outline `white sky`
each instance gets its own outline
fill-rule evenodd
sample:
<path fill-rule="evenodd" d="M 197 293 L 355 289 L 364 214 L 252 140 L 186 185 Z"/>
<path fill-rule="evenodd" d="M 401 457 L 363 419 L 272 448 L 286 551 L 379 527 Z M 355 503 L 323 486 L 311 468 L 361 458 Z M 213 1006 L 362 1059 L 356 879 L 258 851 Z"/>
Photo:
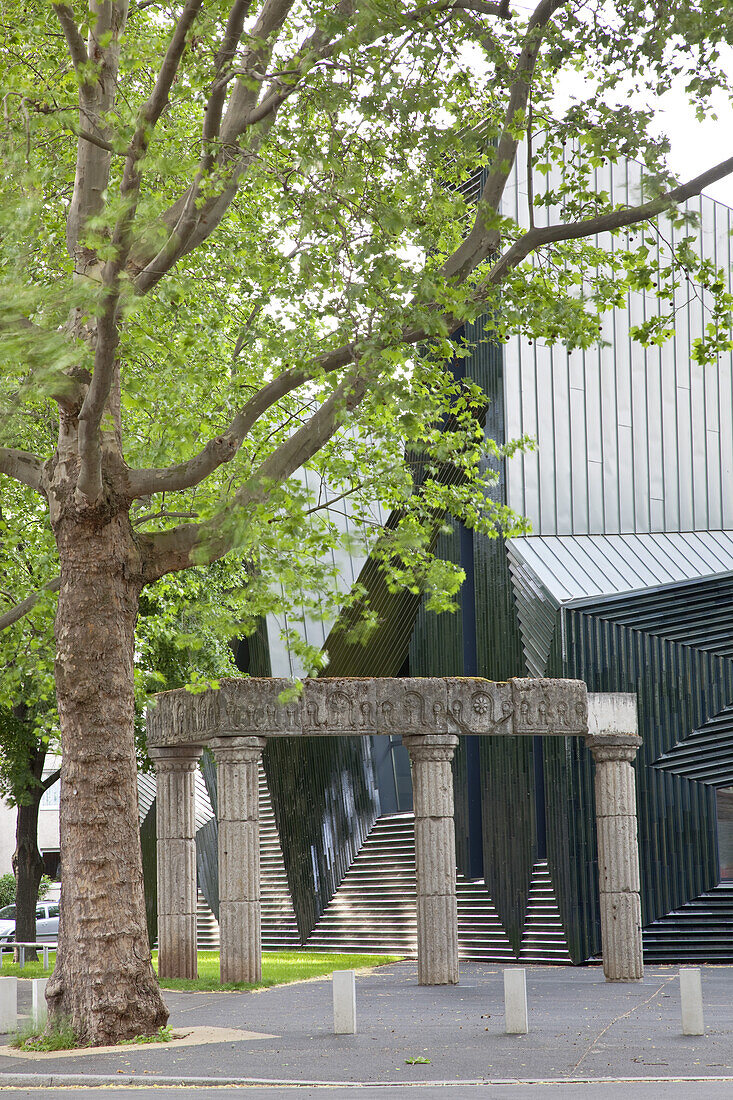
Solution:
<path fill-rule="evenodd" d="M 733 155 L 733 142 L 731 138 L 731 106 L 722 96 L 718 97 L 716 105 L 717 120 L 711 117 L 699 122 L 683 93 L 671 93 L 660 102 L 658 114 L 659 129 L 667 133 L 671 143 L 670 166 L 683 182 Z M 733 174 L 705 189 L 704 193 L 733 207 Z"/>
<path fill-rule="evenodd" d="M 672 169 L 683 183 L 733 155 L 732 122 L 733 109 L 729 100 L 723 94 L 712 98 L 713 108 L 718 117 L 698 121 L 681 87 L 658 101 L 655 114 L 658 120 L 657 132 L 667 134 L 671 147 L 669 162 Z M 733 173 L 702 192 L 733 207 Z M 574 93 L 582 98 L 585 79 L 572 73 L 562 85 L 556 99 L 561 108 Z M 526 14 L 531 13 L 536 6 L 536 0 L 513 0 L 512 8 Z M 733 73 L 733 49 L 729 49 L 720 55 L 729 58 L 729 71 Z M 645 107 L 649 105 L 636 99 L 634 106 Z"/>

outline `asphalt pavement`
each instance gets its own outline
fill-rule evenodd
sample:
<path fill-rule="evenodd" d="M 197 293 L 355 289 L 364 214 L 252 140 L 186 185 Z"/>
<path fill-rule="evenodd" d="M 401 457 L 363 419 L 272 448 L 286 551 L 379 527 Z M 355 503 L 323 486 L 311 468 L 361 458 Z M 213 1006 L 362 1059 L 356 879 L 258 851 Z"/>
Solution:
<path fill-rule="evenodd" d="M 733 967 L 703 966 L 704 1036 L 681 1035 L 678 970 L 672 967 L 649 967 L 642 983 L 605 983 L 600 967 L 527 967 L 529 1034 L 504 1034 L 502 967 L 463 963 L 458 987 L 418 987 L 415 963 L 405 962 L 356 976 L 357 1035 L 334 1036 L 330 980 L 316 980 L 253 993 L 166 993 L 173 1030 L 189 1039 L 166 1044 L 18 1057 L 0 1048 L 0 1088 L 17 1097 L 86 1084 L 85 1097 L 109 1095 L 109 1090 L 137 1097 L 181 1096 L 181 1087 L 196 1088 L 197 1096 L 316 1097 L 331 1100 L 358 1095 L 363 1100 L 495 1097 L 510 1100 L 549 1098 L 626 1100 L 631 1087 L 636 1100 L 733 1097 Z"/>

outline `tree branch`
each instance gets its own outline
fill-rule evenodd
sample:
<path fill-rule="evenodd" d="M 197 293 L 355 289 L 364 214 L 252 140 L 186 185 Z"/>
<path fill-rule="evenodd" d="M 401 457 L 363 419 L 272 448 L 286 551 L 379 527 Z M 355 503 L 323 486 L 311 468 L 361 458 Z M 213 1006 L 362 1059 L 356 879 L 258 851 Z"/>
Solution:
<path fill-rule="evenodd" d="M 53 6 L 67 42 L 69 52 L 73 65 L 77 71 L 89 61 L 86 45 L 75 21 L 72 9 L 64 3 L 54 3 Z"/>
<path fill-rule="evenodd" d="M 48 777 L 41 782 L 41 791 L 44 793 L 57 782 L 60 777 L 61 773 L 60 769 L 56 769 L 54 772 L 50 773 Z"/>
<path fill-rule="evenodd" d="M 80 466 L 76 489 L 77 495 L 90 505 L 96 503 L 101 496 L 103 489 L 100 427 L 114 377 L 116 351 L 119 335 L 116 318 L 119 295 L 117 289 L 108 293 L 103 312 L 97 319 L 95 356 L 93 374 L 78 417 L 78 435 Z"/>
<path fill-rule="evenodd" d="M 233 547 L 233 536 L 225 528 L 225 521 L 233 511 L 240 511 L 265 499 L 274 486 L 281 484 L 323 447 L 345 421 L 350 412 L 360 404 L 367 391 L 366 378 L 358 372 L 353 372 L 337 386 L 329 397 L 303 426 L 279 446 L 254 472 L 245 485 L 238 489 L 227 509 L 204 524 L 179 526 L 171 531 L 139 537 L 144 544 L 144 582 L 149 583 L 168 573 L 180 570 L 191 564 L 194 550 L 207 564 L 220 559 Z"/>
<path fill-rule="evenodd" d="M 166 468 L 131 470 L 128 476 L 128 493 L 133 498 L 145 497 L 161 491 L 178 491 L 196 486 L 220 466 L 230 461 L 236 454 L 253 425 L 275 403 L 310 379 L 314 372 L 290 369 L 284 372 L 253 395 L 231 421 L 226 431 L 208 442 L 200 452 L 189 460 Z"/>
<path fill-rule="evenodd" d="M 226 68 L 239 40 L 248 5 L 242 0 L 236 0 L 231 9 L 224 40 L 215 62 L 215 76 L 211 86 L 202 129 L 202 151 L 195 178 L 186 192 L 163 216 L 163 222 L 168 228 L 168 238 L 155 256 L 135 260 L 140 268 L 135 278 L 135 289 L 140 294 L 146 293 L 173 267 L 180 257 L 196 248 L 216 229 L 237 193 L 241 172 L 266 137 L 267 127 L 262 127 L 252 148 L 244 153 L 236 143 L 245 126 L 232 127 L 231 118 L 245 118 L 261 91 L 246 86 L 246 81 L 237 82 L 233 88 L 223 127 L 222 118 L 229 76 Z M 271 55 L 274 43 L 267 40 L 281 29 L 295 0 L 267 0 L 249 36 L 256 43 L 242 69 L 245 75 L 256 59 L 265 63 Z M 201 187 L 218 162 L 220 168 L 226 167 L 226 175 L 218 194 L 203 202 L 199 202 Z M 212 144 L 222 131 L 217 154 Z"/>
<path fill-rule="evenodd" d="M 152 132 L 168 102 L 169 93 L 177 74 L 186 43 L 186 36 L 200 10 L 203 0 L 188 0 L 176 24 L 163 60 L 151 95 L 139 111 L 136 129 L 128 147 L 127 157 L 121 189 L 122 194 L 127 194 L 139 188 L 137 165 L 146 153 Z"/>
<path fill-rule="evenodd" d="M 558 224 L 531 229 L 516 241 L 494 265 L 487 277 L 478 288 L 479 297 L 482 289 L 498 285 L 507 274 L 532 252 L 548 244 L 594 236 L 652 219 L 669 208 L 700 194 L 705 187 L 733 172 L 733 157 L 722 162 L 689 181 L 659 197 L 637 206 L 609 212 L 592 218 L 566 224 Z"/>
<path fill-rule="evenodd" d="M 566 0 L 541 0 L 530 19 L 523 48 L 516 65 L 502 132 L 493 160 L 494 169 L 489 173 L 480 198 L 474 223 L 466 238 L 442 266 L 441 274 L 448 277 L 464 278 L 499 245 L 499 233 L 495 230 L 486 228 L 484 220 L 486 209 L 497 211 L 515 160 L 519 139 L 516 135 L 516 115 L 526 109 L 532 84 L 532 78 L 545 31 L 552 16 L 564 4 Z"/>
<path fill-rule="evenodd" d="M 45 592 L 57 592 L 60 588 L 61 578 L 57 577 L 48 583 L 38 592 L 32 594 L 24 600 L 0 616 L 0 631 L 16 623 L 31 611 L 34 606 Z"/>
<path fill-rule="evenodd" d="M 0 447 L 0 472 L 33 489 L 41 491 L 43 471 L 43 463 L 38 457 L 31 453 L 11 448 Z"/>

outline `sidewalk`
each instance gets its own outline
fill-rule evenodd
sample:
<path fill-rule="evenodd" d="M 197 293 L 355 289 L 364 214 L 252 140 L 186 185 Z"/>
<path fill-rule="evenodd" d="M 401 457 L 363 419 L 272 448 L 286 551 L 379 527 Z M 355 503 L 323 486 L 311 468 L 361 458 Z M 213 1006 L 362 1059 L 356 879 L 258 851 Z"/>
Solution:
<path fill-rule="evenodd" d="M 703 1037 L 682 1037 L 676 967 L 649 967 L 642 984 L 606 984 L 600 968 L 527 967 L 530 1033 L 525 1036 L 504 1035 L 502 967 L 463 963 L 458 987 L 418 987 L 415 963 L 398 963 L 357 977 L 357 1035 L 332 1035 L 331 980 L 318 980 L 252 993 L 166 993 L 172 1027 L 178 1034 L 200 1028 L 184 1043 L 26 1056 L 11 1056 L 0 1046 L 0 1085 L 14 1083 L 20 1074 L 30 1084 L 42 1083 L 30 1075 L 41 1074 L 59 1084 L 59 1078 L 111 1075 L 121 1084 L 133 1076 L 139 1084 L 187 1079 L 247 1082 L 348 1083 L 482 1082 L 548 1080 L 578 1081 L 666 1079 L 733 1079 L 733 967 L 702 967 L 706 1033 Z M 407 1064 L 408 1058 L 429 1058 L 429 1063 Z"/>

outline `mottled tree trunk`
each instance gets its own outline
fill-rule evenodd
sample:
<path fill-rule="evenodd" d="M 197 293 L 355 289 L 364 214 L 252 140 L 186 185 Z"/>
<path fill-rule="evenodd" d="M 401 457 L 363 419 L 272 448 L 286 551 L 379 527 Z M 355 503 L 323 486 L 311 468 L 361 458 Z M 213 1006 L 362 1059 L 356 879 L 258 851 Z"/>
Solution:
<path fill-rule="evenodd" d="M 142 582 L 140 558 L 126 511 L 114 512 L 109 502 L 98 509 L 76 512 L 73 506 L 54 524 L 61 562 L 61 585 L 56 623 L 56 680 L 62 743 L 62 778 L 60 820 L 62 863 L 61 920 L 57 966 L 46 992 L 51 1014 L 69 1017 L 80 1039 L 98 1046 L 141 1034 L 152 1034 L 168 1017 L 151 964 L 144 906 L 133 726 L 134 712 L 133 669 L 134 631 Z"/>
<path fill-rule="evenodd" d="M 37 748 L 31 754 L 29 771 L 36 783 L 30 786 L 26 796 L 28 801 L 17 806 L 16 848 L 13 858 L 13 870 L 17 881 L 16 900 L 16 919 L 15 940 L 22 942 L 34 942 L 36 938 L 36 908 L 39 886 L 43 870 L 43 861 L 38 848 L 38 823 L 39 807 L 43 792 L 40 785 L 46 753 L 45 749 Z M 25 958 L 29 961 L 37 960 L 36 949 L 27 949 Z"/>

